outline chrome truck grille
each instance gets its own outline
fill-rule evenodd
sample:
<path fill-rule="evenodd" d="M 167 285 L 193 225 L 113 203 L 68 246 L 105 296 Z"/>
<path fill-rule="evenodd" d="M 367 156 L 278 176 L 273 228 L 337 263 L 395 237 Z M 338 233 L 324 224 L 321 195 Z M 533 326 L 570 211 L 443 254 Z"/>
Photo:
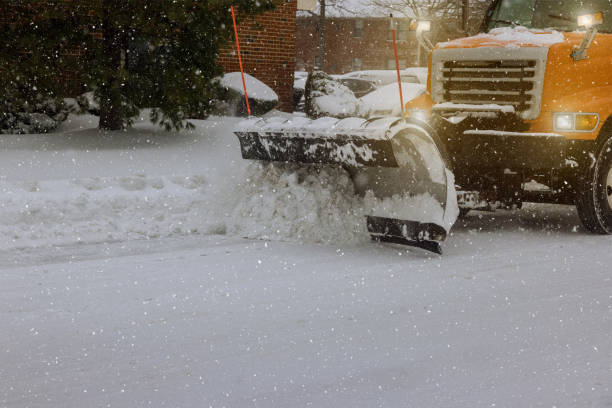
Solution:
<path fill-rule="evenodd" d="M 439 49 L 434 51 L 432 64 L 432 96 L 435 103 L 449 102 L 456 104 L 483 105 L 487 104 L 510 105 L 526 120 L 535 119 L 539 116 L 548 49 L 544 48 L 475 48 L 471 49 Z"/>

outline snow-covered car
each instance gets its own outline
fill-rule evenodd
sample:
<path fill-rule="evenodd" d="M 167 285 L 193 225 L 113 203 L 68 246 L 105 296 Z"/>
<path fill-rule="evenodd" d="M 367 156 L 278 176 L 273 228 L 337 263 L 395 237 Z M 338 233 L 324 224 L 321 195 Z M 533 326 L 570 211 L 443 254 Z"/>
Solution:
<path fill-rule="evenodd" d="M 368 94 L 376 89 L 376 83 L 372 81 L 367 79 L 357 78 L 341 78 L 337 80 L 340 82 L 351 90 L 357 98 L 361 97 Z"/>
<path fill-rule="evenodd" d="M 263 114 L 275 108 L 278 104 L 279 99 L 277 94 L 271 88 L 261 81 L 245 72 L 244 76 L 251 112 L 253 115 Z M 227 108 L 227 114 L 237 116 L 245 116 L 247 112 L 244 96 L 244 89 L 240 72 L 231 72 L 224 75 L 220 80 L 221 85 L 225 88 L 227 94 L 224 97 L 224 102 L 228 104 Z"/>
<path fill-rule="evenodd" d="M 397 115 L 401 114 L 401 107 L 398 84 L 396 83 L 391 83 L 380 87 L 374 91 L 360 98 L 362 109 L 367 112 L 369 117 Z M 427 86 L 419 83 L 408 83 L 402 82 L 402 94 L 404 103 L 405 103 L 423 94 Z"/>
<path fill-rule="evenodd" d="M 426 85 L 427 84 L 428 74 L 428 68 L 426 67 L 409 67 L 411 68 L 406 68 L 402 70 L 401 71 L 402 78 L 405 74 L 406 76 L 411 75 L 417 77 L 419 83 Z"/>
<path fill-rule="evenodd" d="M 342 75 L 332 76 L 337 80 L 352 90 L 356 97 L 360 98 L 374 91 L 379 88 L 393 83 L 397 83 L 397 70 L 365 70 L 350 72 Z M 426 84 L 427 78 L 427 68 L 414 67 L 405 69 L 400 71 L 401 82 L 404 83 Z"/>
<path fill-rule="evenodd" d="M 363 71 L 356 71 L 347 73 L 339 76 L 339 80 L 350 79 L 359 79 L 369 81 L 377 87 L 383 86 L 392 83 L 397 83 L 397 70 L 365 70 Z M 401 82 L 408 83 L 420 83 L 419 76 L 414 72 L 404 70 L 400 70 Z"/>

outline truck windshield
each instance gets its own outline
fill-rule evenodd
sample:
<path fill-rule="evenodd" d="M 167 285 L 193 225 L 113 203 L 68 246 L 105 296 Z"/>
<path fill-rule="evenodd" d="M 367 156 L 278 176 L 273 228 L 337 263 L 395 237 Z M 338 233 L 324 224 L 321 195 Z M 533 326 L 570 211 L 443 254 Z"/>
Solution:
<path fill-rule="evenodd" d="M 612 20 L 610 15 L 612 10 L 612 0 L 498 0 L 490 11 L 488 18 L 488 29 L 509 26 L 524 26 L 528 28 L 547 29 L 553 29 L 561 31 L 574 31 L 579 29 L 576 22 L 578 16 L 600 11 L 604 13 L 604 24 L 599 27 L 599 31 L 612 34 Z"/>

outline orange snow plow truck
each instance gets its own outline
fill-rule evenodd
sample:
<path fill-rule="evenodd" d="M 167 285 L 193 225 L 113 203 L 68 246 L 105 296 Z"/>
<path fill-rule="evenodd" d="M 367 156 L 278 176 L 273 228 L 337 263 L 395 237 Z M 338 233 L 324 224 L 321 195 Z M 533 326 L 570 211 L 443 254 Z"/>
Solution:
<path fill-rule="evenodd" d="M 459 194 L 459 204 L 464 211 L 497 203 L 507 206 L 520 206 L 522 202 L 542 202 L 575 204 L 584 227 L 593 233 L 612 234 L 612 28 L 611 3 L 607 0 L 576 1 L 570 0 L 497 0 L 490 7 L 479 35 L 439 44 L 431 54 L 427 94 L 407 104 L 407 115 L 425 120 L 436 130 L 445 145 L 457 183 L 464 192 Z"/>
<path fill-rule="evenodd" d="M 357 191 L 371 188 L 384 196 L 404 191 L 410 198 L 422 193 L 434 198 L 446 212 L 456 198 L 462 213 L 472 209 L 519 208 L 523 202 L 540 202 L 576 205 L 581 220 L 587 230 L 599 234 L 612 234 L 612 14 L 610 0 L 495 0 L 487 12 L 480 34 L 436 45 L 431 51 L 427 92 L 406 104 L 405 118 L 370 118 L 364 122 L 351 118 L 321 126 L 302 124 L 300 131 L 288 123 L 268 125 L 261 121 L 237 132 L 244 158 L 268 161 L 342 165 L 354 176 Z M 368 229 L 373 238 L 431 248 L 431 243 L 444 240 L 450 221 L 406 220 L 394 213 L 368 216 Z M 423 36 L 417 30 L 417 36 L 423 44 Z"/>

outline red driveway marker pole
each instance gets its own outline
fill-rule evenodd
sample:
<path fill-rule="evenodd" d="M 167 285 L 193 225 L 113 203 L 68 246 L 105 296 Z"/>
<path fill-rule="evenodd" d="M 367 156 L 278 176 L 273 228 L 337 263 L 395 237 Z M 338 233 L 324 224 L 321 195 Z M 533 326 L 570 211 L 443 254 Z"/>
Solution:
<path fill-rule="evenodd" d="M 248 115 L 251 115 L 251 113 L 245 81 L 243 67 L 241 57 L 239 42 L 237 26 L 235 16 L 233 5 L 230 6 L 231 10 L 232 16 L 235 35 L 237 50 L 242 80 L 243 87 L 245 95 L 246 107 L 247 107 Z"/>
<path fill-rule="evenodd" d="M 394 49 L 396 66 L 398 83 L 399 89 L 401 108 L 402 115 L 404 112 L 404 107 L 402 90 L 400 70 L 398 55 L 396 42 L 395 29 L 393 18 L 391 14 L 392 33 L 393 45 Z"/>

